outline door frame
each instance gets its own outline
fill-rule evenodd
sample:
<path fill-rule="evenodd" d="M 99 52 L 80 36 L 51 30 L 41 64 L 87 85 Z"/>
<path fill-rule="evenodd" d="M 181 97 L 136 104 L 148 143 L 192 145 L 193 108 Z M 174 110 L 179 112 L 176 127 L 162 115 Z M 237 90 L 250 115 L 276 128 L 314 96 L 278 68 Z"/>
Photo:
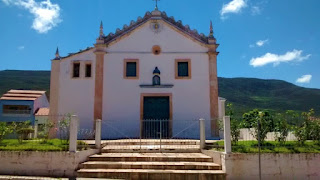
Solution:
<path fill-rule="evenodd" d="M 169 137 L 173 136 L 172 135 L 172 114 L 173 110 L 172 103 L 172 93 L 141 93 L 140 98 L 140 136 L 142 133 L 143 127 L 142 129 L 143 123 L 143 116 L 144 110 L 143 112 L 144 106 L 144 97 L 169 97 Z"/>

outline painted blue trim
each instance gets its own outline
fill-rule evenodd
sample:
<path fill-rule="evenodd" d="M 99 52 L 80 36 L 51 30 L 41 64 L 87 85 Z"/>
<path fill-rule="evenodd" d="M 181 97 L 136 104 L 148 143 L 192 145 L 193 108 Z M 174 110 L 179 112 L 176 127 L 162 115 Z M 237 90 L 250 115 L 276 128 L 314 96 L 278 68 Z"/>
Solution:
<path fill-rule="evenodd" d="M 0 100 L 0 122 L 17 122 L 30 121 L 32 125 L 34 125 L 35 119 L 35 117 L 33 113 L 34 111 L 34 101 L 18 100 Z M 31 109 L 31 111 L 29 115 L 24 115 L 26 114 L 20 115 L 22 114 L 11 115 L 3 114 L 3 105 L 26 105 L 30 107 Z"/>

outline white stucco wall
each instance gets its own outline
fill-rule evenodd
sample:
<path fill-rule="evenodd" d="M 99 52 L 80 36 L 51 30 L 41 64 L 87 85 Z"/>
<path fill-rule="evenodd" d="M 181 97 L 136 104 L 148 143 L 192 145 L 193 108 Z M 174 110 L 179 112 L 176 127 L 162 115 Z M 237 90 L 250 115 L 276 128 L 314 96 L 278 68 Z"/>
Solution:
<path fill-rule="evenodd" d="M 45 107 L 49 107 L 49 103 L 47 98 L 45 94 L 35 100 L 34 103 L 34 110 L 33 108 L 34 112 L 33 113 L 35 113 L 35 111 L 36 111 L 40 108 Z"/>
<path fill-rule="evenodd" d="M 112 44 L 107 47 L 107 53 L 104 58 L 104 71 L 102 135 L 103 138 L 134 137 L 140 137 L 140 97 L 141 93 L 172 93 L 173 136 L 177 134 L 187 126 L 191 126 L 185 132 L 179 134 L 180 137 L 188 135 L 190 137 L 199 138 L 199 132 L 198 122 L 193 121 L 201 118 L 210 119 L 209 78 L 209 73 L 207 48 L 192 40 L 187 38 L 161 22 L 161 33 L 156 33 L 151 30 L 149 22 L 138 28 L 129 35 L 118 42 Z M 94 94 L 94 77 L 90 79 L 71 79 L 71 62 L 75 60 L 80 61 L 92 60 L 93 76 L 95 73 L 95 57 L 94 50 L 89 51 L 62 60 L 60 74 L 59 109 L 59 114 L 73 113 L 79 116 L 80 122 L 80 128 L 92 128 L 93 122 Z M 192 78 L 187 80 L 175 79 L 175 59 L 191 59 L 191 70 Z M 124 62 L 124 59 L 139 59 L 139 79 L 123 79 Z M 161 72 L 161 84 L 173 84 L 173 88 L 142 88 L 138 85 L 145 84 L 152 84 L 153 70 L 157 66 Z M 157 56 L 152 54 L 151 50 L 154 45 L 159 45 L 163 52 Z M 80 73 L 84 76 L 84 70 Z M 208 137 L 211 132 L 208 130 Z M 81 70 L 84 69 L 82 65 Z"/>
<path fill-rule="evenodd" d="M 163 24 L 161 32 L 157 34 L 150 30 L 150 25 L 147 23 L 127 37 L 115 44 L 108 47 L 108 53 L 105 57 L 105 62 L 104 66 L 105 72 L 104 77 L 103 116 L 103 127 L 102 134 L 106 138 L 109 128 L 111 132 L 115 128 L 123 133 L 121 136 L 125 135 L 131 137 L 139 137 L 140 133 L 140 93 L 172 93 L 173 125 L 173 137 L 191 123 L 195 124 L 184 133 L 180 133 L 179 136 L 199 137 L 198 124 L 191 121 L 201 118 L 209 119 L 210 115 L 209 104 L 209 88 L 208 55 L 205 53 L 207 49 L 173 30 Z M 175 59 L 191 59 L 191 70 L 192 78 L 184 80 L 179 79 L 175 79 Z M 135 80 L 123 78 L 124 59 L 139 59 L 139 66 L 140 71 L 139 78 Z M 142 88 L 138 86 L 142 84 L 152 84 L 153 71 L 157 66 L 161 72 L 161 84 L 173 84 L 173 88 Z M 159 45 L 163 52 L 159 55 L 155 55 L 150 52 L 154 45 Z"/>
<path fill-rule="evenodd" d="M 59 95 L 59 102 L 58 109 L 59 115 L 62 115 L 70 113 L 73 114 L 78 115 L 81 129 L 92 129 L 93 125 L 93 117 L 94 95 L 94 90 L 95 84 L 94 80 L 95 68 L 95 55 L 91 49 L 89 51 L 76 55 L 70 57 L 62 60 L 60 64 Z M 80 66 L 80 78 L 71 78 L 72 72 L 72 61 L 79 61 L 81 65 Z M 85 78 L 85 62 L 89 61 L 93 62 L 92 63 L 92 78 Z"/>

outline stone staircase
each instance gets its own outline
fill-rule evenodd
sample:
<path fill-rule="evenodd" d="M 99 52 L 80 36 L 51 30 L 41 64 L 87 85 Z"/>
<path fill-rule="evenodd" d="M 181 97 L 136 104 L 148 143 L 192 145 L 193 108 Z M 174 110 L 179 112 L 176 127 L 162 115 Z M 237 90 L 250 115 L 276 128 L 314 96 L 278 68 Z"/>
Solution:
<path fill-rule="evenodd" d="M 88 161 L 81 164 L 81 168 L 78 172 L 78 177 L 95 178 L 131 179 L 143 179 L 158 180 L 162 179 L 169 180 L 189 179 L 196 180 L 205 180 L 209 179 L 218 180 L 225 180 L 225 174 L 221 169 L 221 165 L 214 163 L 212 158 L 201 153 L 199 149 L 198 141 L 185 141 L 181 140 L 161 141 L 161 153 L 160 150 L 160 143 L 145 140 L 141 143 L 136 141 L 131 142 L 125 141 L 115 141 L 107 142 L 101 153 L 90 156 Z"/>

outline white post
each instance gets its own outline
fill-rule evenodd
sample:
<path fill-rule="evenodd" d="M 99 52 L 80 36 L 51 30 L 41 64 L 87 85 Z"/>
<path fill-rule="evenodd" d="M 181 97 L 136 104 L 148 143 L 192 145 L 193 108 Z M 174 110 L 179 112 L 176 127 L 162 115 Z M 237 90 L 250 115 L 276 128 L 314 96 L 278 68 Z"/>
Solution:
<path fill-rule="evenodd" d="M 201 118 L 200 120 L 199 118 L 200 128 L 200 149 L 204 149 L 205 147 L 205 119 Z"/>
<path fill-rule="evenodd" d="M 95 134 L 95 145 L 97 149 L 100 149 L 101 147 L 101 119 L 97 119 L 96 121 Z"/>
<path fill-rule="evenodd" d="M 72 115 L 71 118 L 70 125 L 70 129 L 69 146 L 69 152 L 76 152 L 77 148 L 77 141 L 78 125 L 78 117 L 76 115 Z"/>
<path fill-rule="evenodd" d="M 224 99 L 222 99 L 221 102 L 221 109 L 222 119 L 225 115 L 225 104 L 226 100 Z"/>
<path fill-rule="evenodd" d="M 36 140 L 38 133 L 38 120 L 35 120 L 34 129 L 34 137 Z"/>
<path fill-rule="evenodd" d="M 231 137 L 230 122 L 230 116 L 224 116 L 224 143 L 225 153 L 228 154 L 232 152 L 231 149 Z"/>

